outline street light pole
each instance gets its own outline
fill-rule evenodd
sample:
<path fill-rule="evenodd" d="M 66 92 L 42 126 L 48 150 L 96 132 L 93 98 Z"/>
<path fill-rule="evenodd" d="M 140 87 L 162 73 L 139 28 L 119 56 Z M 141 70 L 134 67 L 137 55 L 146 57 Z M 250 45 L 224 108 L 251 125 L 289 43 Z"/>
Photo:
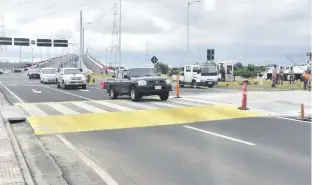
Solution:
<path fill-rule="evenodd" d="M 79 50 L 80 48 L 79 53 L 79 57 L 80 55 L 79 60 L 79 65 L 78 66 L 81 70 L 82 66 L 81 68 L 82 60 L 82 50 L 83 46 L 82 43 L 83 45 L 82 41 L 83 43 L 82 39 L 83 41 L 82 33 L 83 29 L 82 26 L 83 28 L 82 23 L 82 11 L 80 11 L 80 45 Z"/>
<path fill-rule="evenodd" d="M 190 20 L 189 16 L 190 17 L 189 13 L 190 5 L 194 3 L 201 2 L 201 0 L 196 0 L 198 1 L 194 1 L 188 2 L 187 11 L 187 46 L 186 61 L 186 65 L 188 64 L 189 58 L 189 21 L 190 23 L 189 18 Z"/>
<path fill-rule="evenodd" d="M 84 46 L 85 42 L 84 33 L 84 25 L 82 28 L 82 55 L 84 55 Z"/>
<path fill-rule="evenodd" d="M 121 6 L 121 0 L 120 1 L 120 5 L 119 9 L 120 7 L 119 14 L 119 66 L 121 66 L 122 59 L 121 58 L 122 54 L 121 56 L 121 9 L 122 11 Z"/>

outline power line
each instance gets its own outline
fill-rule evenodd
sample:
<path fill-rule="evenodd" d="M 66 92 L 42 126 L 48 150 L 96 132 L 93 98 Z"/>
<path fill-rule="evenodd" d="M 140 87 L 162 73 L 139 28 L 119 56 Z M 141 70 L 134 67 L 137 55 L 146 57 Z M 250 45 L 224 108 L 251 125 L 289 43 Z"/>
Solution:
<path fill-rule="evenodd" d="M 42 18 L 42 16 L 46 16 L 53 15 L 58 13 L 63 12 L 74 9 L 80 7 L 85 7 L 91 5 L 95 3 L 97 3 L 101 1 L 104 1 L 102 0 L 94 0 L 96 1 L 89 2 L 75 6 L 68 8 L 55 11 L 45 14 L 39 17 Z M 23 5 L 28 4 L 37 0 L 32 0 L 30 1 L 29 1 L 25 3 L 23 3 Z"/>
<path fill-rule="evenodd" d="M 22 3 L 17 3 L 15 7 L 14 6 L 5 10 L 1 12 L 0 13 L 3 14 L 11 10 L 17 9 L 31 3 L 36 1 L 38 0 L 32 0 Z"/>

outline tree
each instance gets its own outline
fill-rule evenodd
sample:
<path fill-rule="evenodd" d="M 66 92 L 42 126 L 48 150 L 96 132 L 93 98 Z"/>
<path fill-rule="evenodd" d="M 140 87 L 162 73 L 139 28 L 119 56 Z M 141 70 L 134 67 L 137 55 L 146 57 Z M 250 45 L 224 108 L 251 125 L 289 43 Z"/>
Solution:
<path fill-rule="evenodd" d="M 235 69 L 239 70 L 237 69 L 243 69 L 243 64 L 239 62 L 238 62 L 234 65 Z"/>

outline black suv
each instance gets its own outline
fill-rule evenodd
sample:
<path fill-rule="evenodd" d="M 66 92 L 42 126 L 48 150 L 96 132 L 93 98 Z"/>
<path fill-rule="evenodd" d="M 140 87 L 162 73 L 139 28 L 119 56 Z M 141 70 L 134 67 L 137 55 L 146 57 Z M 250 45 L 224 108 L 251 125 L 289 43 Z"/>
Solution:
<path fill-rule="evenodd" d="M 108 82 L 106 86 L 108 92 L 111 99 L 115 99 L 121 95 L 129 95 L 132 101 L 139 101 L 143 96 L 158 95 L 161 100 L 167 100 L 169 97 L 169 92 L 172 91 L 172 86 L 170 81 L 165 77 L 158 76 L 153 68 L 132 68 L 130 69 L 121 69 L 117 71 L 117 76 L 112 76 L 116 79 Z"/>

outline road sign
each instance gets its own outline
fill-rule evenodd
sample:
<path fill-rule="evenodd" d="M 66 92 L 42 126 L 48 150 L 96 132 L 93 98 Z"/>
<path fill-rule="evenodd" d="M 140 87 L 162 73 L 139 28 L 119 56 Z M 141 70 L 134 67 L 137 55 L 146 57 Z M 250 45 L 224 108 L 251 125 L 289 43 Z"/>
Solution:
<path fill-rule="evenodd" d="M 53 46 L 56 47 L 68 47 L 68 40 L 54 40 L 53 42 Z"/>
<path fill-rule="evenodd" d="M 35 45 L 36 43 L 36 41 L 35 40 L 31 40 L 31 45 Z"/>
<path fill-rule="evenodd" d="M 0 45 L 12 45 L 12 38 L 8 37 L 0 37 Z"/>
<path fill-rule="evenodd" d="M 50 39 L 37 39 L 37 46 L 40 47 L 52 47 L 52 40 Z"/>
<path fill-rule="evenodd" d="M 30 44 L 30 39 L 28 38 L 14 38 L 14 45 L 17 46 L 29 46 Z"/>
<path fill-rule="evenodd" d="M 151 58 L 151 62 L 154 64 L 155 64 L 159 61 L 158 60 L 156 56 L 154 56 Z"/>
<path fill-rule="evenodd" d="M 215 51 L 214 49 L 207 49 L 207 61 L 214 61 L 214 57 Z"/>

